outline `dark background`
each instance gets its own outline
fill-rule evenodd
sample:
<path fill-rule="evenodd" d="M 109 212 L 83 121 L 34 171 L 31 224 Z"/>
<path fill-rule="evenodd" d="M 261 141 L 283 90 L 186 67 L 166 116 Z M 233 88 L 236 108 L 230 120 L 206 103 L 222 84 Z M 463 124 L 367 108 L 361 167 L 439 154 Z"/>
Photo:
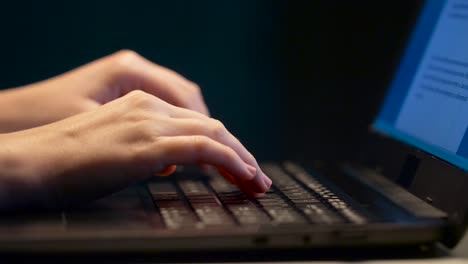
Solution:
<path fill-rule="evenodd" d="M 0 87 L 5 88 L 17 86 L 47 78 L 123 48 L 135 50 L 149 59 L 178 71 L 201 86 L 213 116 L 224 121 L 227 127 L 235 134 L 261 159 L 281 159 L 287 157 L 314 157 L 342 158 L 360 146 L 363 135 L 374 114 L 420 1 L 318 1 L 240 0 L 222 1 L 216 0 L 128 1 L 36 1 L 4 1 L 0 6 Z"/>

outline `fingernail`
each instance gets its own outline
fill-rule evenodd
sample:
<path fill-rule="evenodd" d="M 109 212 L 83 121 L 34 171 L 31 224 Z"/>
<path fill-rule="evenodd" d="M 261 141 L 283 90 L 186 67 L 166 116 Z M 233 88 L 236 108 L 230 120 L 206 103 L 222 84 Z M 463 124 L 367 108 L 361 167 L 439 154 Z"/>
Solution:
<path fill-rule="evenodd" d="M 266 184 L 268 187 L 269 188 L 270 188 L 272 184 L 272 180 L 270 178 L 266 177 L 265 176 L 264 180 Z"/>
<path fill-rule="evenodd" d="M 269 177 L 262 171 L 261 170 L 261 174 L 264 179 L 269 179 L 271 181 Z"/>
<path fill-rule="evenodd" d="M 176 165 L 168 165 L 170 166 L 166 166 L 162 171 L 155 173 L 157 176 L 168 176 L 175 172 L 177 168 Z"/>
<path fill-rule="evenodd" d="M 263 180 L 264 187 L 264 191 L 262 192 L 266 192 L 270 189 L 271 185 L 270 181 L 268 181 L 265 177 Z"/>
<path fill-rule="evenodd" d="M 256 168 L 252 166 L 247 164 L 247 170 L 248 168 L 250 178 L 247 180 L 250 180 L 256 177 L 257 171 L 257 169 Z"/>
<path fill-rule="evenodd" d="M 256 198 L 260 198 L 265 196 L 265 193 L 255 193 L 252 195 Z"/>

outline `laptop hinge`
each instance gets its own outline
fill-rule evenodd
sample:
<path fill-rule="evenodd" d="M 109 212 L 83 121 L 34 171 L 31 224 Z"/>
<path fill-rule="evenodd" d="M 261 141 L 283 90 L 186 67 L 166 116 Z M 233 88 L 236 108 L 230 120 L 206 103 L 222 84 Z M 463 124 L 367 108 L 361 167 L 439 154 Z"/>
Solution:
<path fill-rule="evenodd" d="M 428 204 L 419 198 L 375 171 L 367 168 L 362 168 L 349 165 L 345 165 L 344 169 L 347 174 L 352 177 L 357 178 L 362 182 L 391 201 L 418 217 L 437 218 L 447 218 L 447 214 L 444 212 Z"/>
<path fill-rule="evenodd" d="M 413 181 L 420 163 L 420 159 L 414 155 L 408 155 L 408 156 L 403 164 L 400 174 L 396 181 L 399 185 L 407 189 L 411 186 L 411 184 Z"/>

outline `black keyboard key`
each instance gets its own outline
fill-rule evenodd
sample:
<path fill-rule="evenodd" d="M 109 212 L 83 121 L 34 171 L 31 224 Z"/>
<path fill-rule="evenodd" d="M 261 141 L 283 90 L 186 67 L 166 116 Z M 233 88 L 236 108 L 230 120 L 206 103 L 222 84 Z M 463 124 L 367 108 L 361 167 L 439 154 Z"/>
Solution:
<path fill-rule="evenodd" d="M 292 202 L 297 206 L 311 204 L 321 204 L 321 201 L 315 198 L 311 197 L 312 198 L 297 199 L 293 199 Z"/>
<path fill-rule="evenodd" d="M 175 209 L 186 208 L 186 204 L 181 200 L 154 200 L 156 204 L 159 208 L 171 208 Z"/>
<path fill-rule="evenodd" d="M 240 225 L 254 225 L 265 224 L 270 221 L 267 215 L 252 202 L 246 195 L 239 191 L 237 187 L 233 186 L 228 183 L 223 179 L 218 177 L 214 179 L 210 184 L 211 186 L 218 195 L 219 199 L 224 205 L 231 213 Z"/>
<path fill-rule="evenodd" d="M 207 195 L 211 194 L 211 193 L 204 184 L 204 183 L 200 181 L 186 180 L 182 180 L 184 181 L 179 181 L 178 183 L 184 194 L 188 197 L 192 196 Z"/>
<path fill-rule="evenodd" d="M 178 183 L 187 199 L 192 205 L 197 204 L 203 204 L 215 206 L 219 206 L 220 205 L 215 196 L 204 184 L 203 182 L 199 181 L 183 180 Z"/>
<path fill-rule="evenodd" d="M 306 223 L 305 219 L 278 194 L 276 193 L 267 193 L 262 197 L 258 197 L 256 200 L 259 205 L 267 212 L 271 219 L 273 224 L 299 224 Z"/>
<path fill-rule="evenodd" d="M 231 216 L 227 214 L 224 208 L 220 206 L 201 205 L 197 205 L 193 208 L 200 219 L 201 223 L 206 226 L 232 226 L 234 225 L 234 221 L 232 220 Z"/>
<path fill-rule="evenodd" d="M 307 217 L 312 223 L 323 224 L 328 224 L 345 223 L 344 219 L 339 215 L 336 212 L 332 211 L 325 206 L 321 204 L 307 204 L 305 205 L 300 205 L 299 207 L 301 210 Z"/>
<path fill-rule="evenodd" d="M 158 200 L 163 200 L 167 201 L 171 200 L 175 201 L 179 201 L 180 199 L 179 195 L 176 188 L 172 183 L 168 182 L 152 182 L 148 184 L 148 189 L 151 195 L 155 201 Z"/>
<path fill-rule="evenodd" d="M 210 182 L 211 187 L 219 194 L 223 194 L 233 192 L 239 191 L 239 189 L 235 186 L 232 185 L 225 180 L 220 178 L 219 177 L 221 176 L 218 176 L 218 179 L 214 179 L 214 180 Z"/>
<path fill-rule="evenodd" d="M 167 228 L 171 229 L 186 228 L 191 228 L 195 226 L 198 222 L 192 211 L 186 208 L 174 208 L 172 207 L 168 208 L 164 207 L 160 207 L 160 212 L 163 220 L 167 227 Z"/>
<path fill-rule="evenodd" d="M 240 225 L 254 225 L 265 224 L 270 221 L 266 214 L 258 208 L 257 208 L 253 203 L 249 202 L 244 204 L 230 204 L 226 206 L 234 216 Z"/>
<path fill-rule="evenodd" d="M 194 181 L 187 180 L 183 181 L 180 181 L 179 184 L 187 199 L 193 208 L 196 214 L 200 220 L 203 226 L 230 226 L 234 225 L 234 222 L 230 215 L 226 211 L 216 197 L 207 187 L 203 182 L 199 181 Z"/>
<path fill-rule="evenodd" d="M 294 209 L 290 207 L 285 208 L 271 207 L 266 207 L 265 209 L 272 219 L 272 224 L 299 224 L 306 223 L 305 219 Z"/>
<path fill-rule="evenodd" d="M 273 185 L 281 189 L 290 190 L 288 189 L 293 189 L 298 186 L 298 183 L 287 174 L 284 172 L 282 168 L 275 164 L 266 164 L 262 165 L 262 170 L 272 179 L 273 183 Z"/>
<path fill-rule="evenodd" d="M 263 207 L 265 207 L 263 208 L 275 206 L 276 207 L 289 207 L 289 206 L 286 201 L 277 194 L 275 193 L 268 193 L 261 197 L 256 198 L 257 203 Z"/>
<path fill-rule="evenodd" d="M 326 187 L 320 183 L 311 175 L 299 166 L 291 162 L 285 162 L 285 169 L 295 176 L 298 180 L 302 181 L 305 185 L 316 193 L 318 198 L 345 218 L 350 222 L 356 224 L 363 224 L 367 222 L 367 219 L 353 209 L 344 201 Z"/>
<path fill-rule="evenodd" d="M 151 182 L 147 184 L 150 192 L 153 196 L 156 195 L 177 195 L 177 190 L 175 186 L 170 182 Z"/>
<path fill-rule="evenodd" d="M 148 184 L 148 188 L 154 200 L 156 206 L 159 210 L 162 219 L 167 228 L 171 229 L 186 228 L 190 228 L 197 225 L 198 221 L 195 215 L 189 206 L 187 205 L 179 194 L 175 185 L 169 182 L 152 182 Z"/>

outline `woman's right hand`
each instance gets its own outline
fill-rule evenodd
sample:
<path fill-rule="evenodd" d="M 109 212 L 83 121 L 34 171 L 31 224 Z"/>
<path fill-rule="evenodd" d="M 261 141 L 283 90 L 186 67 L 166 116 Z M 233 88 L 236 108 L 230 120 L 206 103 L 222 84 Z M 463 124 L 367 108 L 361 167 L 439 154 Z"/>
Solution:
<path fill-rule="evenodd" d="M 0 188 L 3 188 L 3 204 L 39 202 L 59 205 L 95 199 L 166 170 L 168 166 L 180 164 L 207 164 L 215 166 L 220 169 L 228 180 L 238 185 L 241 190 L 251 195 L 267 192 L 272 182 L 260 169 L 255 159 L 233 135 L 218 121 L 197 112 L 174 106 L 154 96 L 141 91 L 135 91 L 97 108 L 48 125 L 18 132 L 0 135 Z"/>

